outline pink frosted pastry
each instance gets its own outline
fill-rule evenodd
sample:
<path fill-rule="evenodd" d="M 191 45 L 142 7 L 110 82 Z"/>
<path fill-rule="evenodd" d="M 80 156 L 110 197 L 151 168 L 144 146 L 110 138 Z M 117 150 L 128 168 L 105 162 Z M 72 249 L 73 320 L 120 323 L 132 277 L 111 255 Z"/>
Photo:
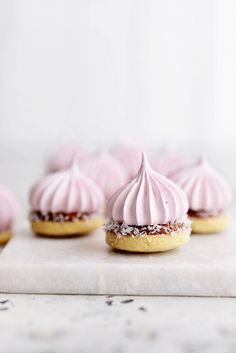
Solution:
<path fill-rule="evenodd" d="M 48 166 L 49 172 L 53 172 L 65 169 L 71 166 L 72 165 L 74 160 L 81 161 L 79 160 L 88 154 L 88 150 L 85 146 L 80 144 L 76 141 L 72 140 L 69 140 L 63 144 L 56 149 L 52 154 L 49 159 Z"/>
<path fill-rule="evenodd" d="M 189 215 L 192 222 L 192 231 L 195 233 L 210 233 L 219 232 L 227 228 L 229 224 L 229 217 L 226 211 L 227 211 L 232 199 L 232 192 L 226 180 L 216 171 L 212 168 L 206 160 L 201 158 L 197 163 L 173 175 L 172 179 L 181 186 L 181 187 L 185 192 L 188 198 L 189 204 Z"/>
<path fill-rule="evenodd" d="M 16 201 L 14 196 L 7 188 L 2 185 L 0 185 L 0 244 L 4 244 L 5 243 L 9 240 L 12 235 L 12 228 L 17 211 L 18 207 L 17 201 Z"/>
<path fill-rule="evenodd" d="M 190 228 L 186 215 L 188 208 L 187 198 L 181 188 L 165 177 L 157 173 L 151 168 L 146 159 L 145 155 L 143 155 L 141 166 L 136 177 L 116 192 L 111 198 L 108 204 L 108 220 L 105 226 L 106 232 L 106 241 L 111 247 L 123 250 L 137 252 L 152 252 L 163 251 L 175 248 L 189 240 Z"/>
<path fill-rule="evenodd" d="M 84 173 L 92 179 L 103 191 L 105 195 L 106 199 L 107 199 L 124 184 L 127 180 L 127 176 L 125 172 L 122 164 L 113 156 L 108 152 L 104 150 L 100 150 L 87 157 L 81 162 L 80 166 Z"/>
<path fill-rule="evenodd" d="M 140 145 L 136 144 L 132 142 L 123 142 L 113 147 L 111 151 L 114 156 L 123 164 L 129 180 L 135 176 L 136 175 L 141 162 L 143 147 Z"/>
<path fill-rule="evenodd" d="M 152 163 L 151 163 L 154 170 L 155 170 L 159 173 L 169 178 L 175 173 L 183 169 L 189 165 L 190 165 L 190 161 L 187 158 L 173 150 L 173 149 L 168 148 L 163 150 L 163 151 L 153 158 Z"/>
<path fill-rule="evenodd" d="M 74 163 L 70 168 L 62 171 L 50 174 L 41 178 L 32 188 L 30 194 L 30 202 L 32 211 L 30 216 L 32 224 L 33 231 L 38 234 L 54 236 L 60 236 L 89 233 L 103 224 L 103 219 L 102 214 L 104 206 L 104 196 L 99 187 L 79 170 L 78 166 Z"/>

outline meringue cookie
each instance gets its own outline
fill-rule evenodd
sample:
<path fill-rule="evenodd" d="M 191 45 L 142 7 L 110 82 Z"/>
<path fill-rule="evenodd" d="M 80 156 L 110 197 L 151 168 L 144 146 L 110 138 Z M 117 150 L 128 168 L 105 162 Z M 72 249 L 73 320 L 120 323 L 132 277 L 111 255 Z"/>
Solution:
<path fill-rule="evenodd" d="M 211 214 L 216 214 L 225 210 L 229 207 L 232 199 L 232 192 L 229 185 L 225 179 L 216 171 L 209 164 L 206 159 L 201 158 L 194 165 L 187 168 L 175 174 L 172 178 L 185 192 L 188 198 L 189 208 L 194 211 L 205 211 Z"/>
<path fill-rule="evenodd" d="M 142 163 L 137 176 L 113 195 L 108 203 L 108 220 L 105 227 L 107 234 L 106 240 L 109 245 L 115 248 L 130 251 L 150 252 L 167 250 L 172 249 L 188 241 L 189 240 L 190 228 L 186 218 L 186 214 L 188 210 L 188 201 L 182 189 L 167 178 L 155 172 L 148 163 L 145 155 L 143 153 Z"/>
<path fill-rule="evenodd" d="M 106 199 L 109 199 L 120 187 L 124 185 L 127 179 L 127 176 L 122 165 L 119 160 L 118 160 L 107 151 L 105 150 L 99 150 L 81 161 L 80 166 L 83 172 L 95 182 L 103 191 L 105 195 Z"/>
<path fill-rule="evenodd" d="M 200 158 L 195 164 L 179 172 L 172 176 L 172 180 L 182 187 L 188 197 L 189 205 L 189 214 L 192 221 L 192 228 L 193 232 L 203 233 L 216 232 L 224 230 L 228 226 L 229 222 L 228 216 L 225 213 L 231 202 L 232 198 L 232 192 L 228 183 L 219 173 L 210 166 L 206 159 Z"/>
<path fill-rule="evenodd" d="M 0 244 L 2 244 L 8 241 L 12 234 L 12 227 L 17 213 L 18 205 L 18 204 L 14 196 L 7 188 L 2 185 L 0 185 Z"/>
<path fill-rule="evenodd" d="M 123 164 L 128 176 L 128 181 L 136 175 L 141 162 L 143 147 L 139 145 L 132 142 L 124 142 L 119 144 L 118 144 L 112 148 L 111 153 Z"/>
<path fill-rule="evenodd" d="M 169 178 L 175 173 L 183 169 L 189 165 L 190 165 L 190 161 L 185 157 L 172 149 L 168 148 L 166 148 L 154 158 L 153 159 L 151 164 L 152 164 L 153 169 L 157 171 L 159 173 Z"/>
<path fill-rule="evenodd" d="M 117 192 L 111 199 L 108 204 L 108 213 L 109 217 L 118 222 L 125 222 L 131 225 L 137 225 L 164 224 L 168 222 L 182 221 L 183 217 L 188 212 L 188 204 L 186 196 L 180 187 L 161 175 L 155 172 L 149 165 L 145 156 L 144 155 L 141 167 L 136 177 Z"/>
<path fill-rule="evenodd" d="M 49 172 L 53 172 L 65 169 L 71 166 L 72 165 L 74 160 L 78 161 L 82 158 L 89 153 L 87 148 L 83 145 L 79 144 L 78 142 L 73 140 L 69 140 L 57 148 L 51 155 L 48 162 L 48 168 Z"/>
<path fill-rule="evenodd" d="M 103 193 L 97 185 L 80 171 L 75 162 L 69 169 L 47 175 L 41 178 L 32 188 L 30 192 L 30 202 L 32 210 L 31 217 L 33 230 L 37 233 L 51 235 L 69 235 L 73 234 L 86 233 L 101 225 L 103 221 L 101 214 L 103 210 L 105 201 Z"/>

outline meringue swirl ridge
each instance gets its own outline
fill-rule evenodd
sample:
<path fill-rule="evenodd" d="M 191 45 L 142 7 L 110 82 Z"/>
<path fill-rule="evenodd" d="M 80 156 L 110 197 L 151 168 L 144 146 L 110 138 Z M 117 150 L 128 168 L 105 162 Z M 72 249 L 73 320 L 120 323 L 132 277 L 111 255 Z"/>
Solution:
<path fill-rule="evenodd" d="M 228 183 L 218 172 L 213 169 L 205 159 L 201 158 L 192 166 L 181 171 L 175 174 L 172 178 L 185 192 L 188 198 L 190 210 L 204 213 L 205 212 L 211 215 L 215 215 L 227 209 L 231 203 L 232 197 L 232 192 Z"/>
<path fill-rule="evenodd" d="M 184 192 L 180 187 L 165 177 L 154 171 L 150 166 L 144 153 L 143 153 L 141 166 L 135 178 L 116 192 L 111 198 L 108 204 L 108 216 L 113 220 L 121 223 L 124 222 L 130 225 L 135 225 L 139 226 L 144 225 L 173 223 L 182 221 L 188 210 L 188 202 Z"/>
<path fill-rule="evenodd" d="M 39 211 L 44 214 L 51 212 L 54 213 L 60 213 L 60 212 L 68 214 L 72 213 L 76 213 L 79 215 L 95 213 L 101 211 L 104 206 L 104 195 L 97 185 L 80 171 L 76 163 L 74 163 L 69 169 L 47 175 L 41 178 L 32 188 L 30 194 L 30 203 L 33 211 Z"/>

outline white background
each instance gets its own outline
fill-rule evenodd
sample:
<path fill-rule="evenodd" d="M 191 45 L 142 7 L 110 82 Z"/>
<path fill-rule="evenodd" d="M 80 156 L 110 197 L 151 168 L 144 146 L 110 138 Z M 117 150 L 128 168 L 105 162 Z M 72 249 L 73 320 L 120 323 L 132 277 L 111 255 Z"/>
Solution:
<path fill-rule="evenodd" d="M 146 141 L 154 146 L 171 143 L 184 149 L 208 154 L 214 163 L 226 173 L 235 184 L 234 153 L 236 145 L 235 133 L 236 53 L 236 2 L 228 0 L 51 0 L 32 1 L 28 0 L 8 1 L 0 0 L 0 159 L 2 167 L 1 177 L 4 182 L 14 183 L 6 179 L 3 168 L 6 159 L 13 161 L 16 157 L 37 167 L 46 150 L 63 136 L 73 135 L 86 142 L 111 143 L 115 140 L 129 136 Z M 24 179 L 23 170 L 17 170 L 20 176 Z"/>

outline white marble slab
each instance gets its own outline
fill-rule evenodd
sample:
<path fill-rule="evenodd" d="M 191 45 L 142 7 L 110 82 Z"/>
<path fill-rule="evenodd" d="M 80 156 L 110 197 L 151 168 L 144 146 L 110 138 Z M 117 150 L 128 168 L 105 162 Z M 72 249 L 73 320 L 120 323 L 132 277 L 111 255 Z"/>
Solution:
<path fill-rule="evenodd" d="M 0 255 L 0 292 L 19 293 L 81 294 L 153 295 L 218 296 L 236 297 L 236 236 L 234 227 L 229 232 L 221 234 L 204 236 L 192 235 L 190 243 L 176 250 L 163 253 L 151 254 L 130 254 L 111 250 L 105 243 L 103 230 L 87 236 L 67 239 L 52 239 L 33 236 L 30 231 L 26 228 L 21 231 L 9 242 Z"/>

